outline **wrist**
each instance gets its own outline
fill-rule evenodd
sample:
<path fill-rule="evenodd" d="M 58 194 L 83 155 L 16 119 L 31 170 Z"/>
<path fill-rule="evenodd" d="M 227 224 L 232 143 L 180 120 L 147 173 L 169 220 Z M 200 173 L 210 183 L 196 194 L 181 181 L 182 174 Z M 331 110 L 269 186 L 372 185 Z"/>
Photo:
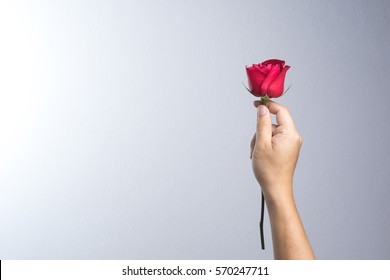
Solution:
<path fill-rule="evenodd" d="M 282 185 L 275 186 L 277 185 L 266 187 L 268 188 L 263 188 L 263 191 L 264 195 L 267 205 L 268 210 L 271 211 L 275 209 L 279 209 L 294 206 L 295 208 L 295 203 L 292 190 L 292 185 L 290 184 L 282 184 Z"/>
<path fill-rule="evenodd" d="M 295 201 L 292 194 L 290 195 L 281 195 L 277 197 L 270 197 L 266 198 L 266 204 L 268 211 L 271 224 L 275 224 L 276 223 L 286 225 L 290 223 L 298 215 L 296 206 Z"/>

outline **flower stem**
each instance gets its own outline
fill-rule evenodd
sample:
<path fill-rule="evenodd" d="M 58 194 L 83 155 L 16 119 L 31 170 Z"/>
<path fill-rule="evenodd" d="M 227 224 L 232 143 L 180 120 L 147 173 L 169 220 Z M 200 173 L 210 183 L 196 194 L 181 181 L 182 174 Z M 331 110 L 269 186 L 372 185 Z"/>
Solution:
<path fill-rule="evenodd" d="M 270 99 L 267 95 L 262 97 L 261 98 L 261 103 L 262 105 L 266 105 L 266 104 Z"/>
<path fill-rule="evenodd" d="M 264 217 L 264 207 L 265 203 L 264 194 L 261 190 L 261 213 L 259 226 L 260 230 L 260 234 L 261 248 L 263 250 L 265 250 L 264 231 L 263 229 Z M 266 95 L 267 96 L 261 97 L 261 104 L 264 105 L 271 99 Z"/>
<path fill-rule="evenodd" d="M 264 199 L 264 195 L 262 191 L 261 206 L 261 214 L 259 226 L 260 230 L 260 234 L 261 248 L 263 250 L 265 250 L 264 233 L 263 227 L 264 217 L 264 206 L 265 202 Z"/>

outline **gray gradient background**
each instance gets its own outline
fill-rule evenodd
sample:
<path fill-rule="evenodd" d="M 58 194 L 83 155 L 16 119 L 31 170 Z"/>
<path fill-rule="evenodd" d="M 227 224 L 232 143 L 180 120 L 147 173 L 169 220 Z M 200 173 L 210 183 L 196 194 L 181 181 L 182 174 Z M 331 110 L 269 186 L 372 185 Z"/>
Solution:
<path fill-rule="evenodd" d="M 252 103 L 255 98 L 247 93 L 241 82 L 246 82 L 245 65 L 260 62 L 269 58 L 283 58 L 291 67 L 285 82 L 293 85 L 288 93 L 277 101 L 289 107 L 304 142 L 296 172 L 294 186 L 296 201 L 307 232 L 317 257 L 321 259 L 390 259 L 390 171 L 390 93 L 390 1 L 0 1 L 0 259 L 269 259 L 273 256 L 268 218 L 265 224 L 267 251 L 260 251 L 258 226 L 260 202 L 260 190 L 253 176 L 249 156 L 249 143 L 255 129 L 256 113 Z"/>

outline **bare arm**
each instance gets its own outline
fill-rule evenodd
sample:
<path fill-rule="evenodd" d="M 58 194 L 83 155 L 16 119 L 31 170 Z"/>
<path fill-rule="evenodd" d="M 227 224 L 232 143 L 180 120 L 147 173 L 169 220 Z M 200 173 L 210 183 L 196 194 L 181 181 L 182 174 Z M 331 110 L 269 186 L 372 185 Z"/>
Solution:
<path fill-rule="evenodd" d="M 251 157 L 254 174 L 260 185 L 264 194 L 270 219 L 275 259 L 316 259 L 306 234 L 297 209 L 295 203 L 292 186 L 294 172 L 302 142 L 301 138 L 296 130 L 294 123 L 286 107 L 270 100 L 266 106 L 260 105 L 260 101 L 255 101 L 255 106 L 258 107 L 258 119 L 256 132 L 251 143 Z M 270 115 L 271 113 L 276 115 L 277 125 L 272 125 Z"/>

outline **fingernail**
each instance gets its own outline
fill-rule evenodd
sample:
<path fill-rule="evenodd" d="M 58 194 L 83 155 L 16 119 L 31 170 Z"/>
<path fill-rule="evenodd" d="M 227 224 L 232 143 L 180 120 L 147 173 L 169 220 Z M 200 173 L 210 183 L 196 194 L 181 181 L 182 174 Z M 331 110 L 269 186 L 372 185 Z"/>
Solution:
<path fill-rule="evenodd" d="M 258 108 L 258 116 L 262 116 L 266 115 L 267 111 L 267 110 L 266 106 L 262 105 L 261 104 Z"/>

